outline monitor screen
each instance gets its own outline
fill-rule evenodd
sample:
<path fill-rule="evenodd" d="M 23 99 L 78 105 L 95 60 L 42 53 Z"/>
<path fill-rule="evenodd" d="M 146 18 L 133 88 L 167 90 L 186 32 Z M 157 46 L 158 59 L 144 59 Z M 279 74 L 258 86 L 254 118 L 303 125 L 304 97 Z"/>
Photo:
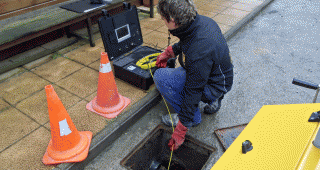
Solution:
<path fill-rule="evenodd" d="M 128 24 L 123 26 L 119 28 L 118 28 L 114 31 L 116 31 L 117 38 L 119 43 L 120 42 L 123 41 L 130 37 L 130 33 L 129 26 Z"/>

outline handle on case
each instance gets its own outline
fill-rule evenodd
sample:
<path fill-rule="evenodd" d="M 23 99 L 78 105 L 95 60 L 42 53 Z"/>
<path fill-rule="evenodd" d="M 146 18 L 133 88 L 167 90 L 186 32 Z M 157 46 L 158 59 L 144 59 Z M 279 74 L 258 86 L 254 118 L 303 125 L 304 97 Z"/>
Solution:
<path fill-rule="evenodd" d="M 292 82 L 292 84 L 298 85 L 304 87 L 311 89 L 316 90 L 319 88 L 319 85 L 312 83 L 300 80 L 294 78 Z"/>
<path fill-rule="evenodd" d="M 103 16 L 108 17 L 110 17 L 110 15 L 106 9 L 102 9 L 102 12 Z"/>
<path fill-rule="evenodd" d="M 123 6 L 124 10 L 129 10 L 131 8 L 131 4 L 127 2 L 123 2 Z"/>

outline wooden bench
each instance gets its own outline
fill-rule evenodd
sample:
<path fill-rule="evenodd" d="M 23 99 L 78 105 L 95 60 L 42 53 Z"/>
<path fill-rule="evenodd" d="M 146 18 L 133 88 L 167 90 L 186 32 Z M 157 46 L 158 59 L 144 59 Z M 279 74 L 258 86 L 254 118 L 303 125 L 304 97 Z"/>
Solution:
<path fill-rule="evenodd" d="M 87 39 L 92 47 L 96 45 L 95 44 L 92 35 L 92 18 L 95 18 L 95 23 L 98 17 L 102 15 L 100 10 L 105 9 L 111 12 L 111 15 L 120 12 L 122 9 L 122 2 L 129 2 L 135 4 L 136 2 L 141 0 L 113 0 L 111 4 L 105 6 L 100 8 L 97 8 L 87 13 L 78 13 L 70 11 L 60 8 L 60 6 L 66 4 L 74 2 L 79 0 L 71 0 L 66 2 L 60 3 L 20 15 L 5 19 L 0 21 L 1 26 L 0 29 L 0 56 L 0 61 L 12 57 L 11 55 L 15 55 L 17 53 L 3 53 L 1 52 L 10 49 L 11 47 L 10 51 L 19 49 L 15 47 L 22 43 L 26 43 L 35 39 L 38 37 L 43 36 L 57 30 L 64 30 L 63 33 L 59 32 L 58 34 L 66 34 L 68 38 L 74 36 L 82 38 Z M 75 34 L 69 27 L 84 20 L 87 28 L 88 37 L 84 37 L 80 35 Z M 150 11 L 140 10 L 142 12 L 150 14 L 150 17 L 154 17 L 153 4 L 153 0 L 150 0 Z M 26 63 L 20 63 L 21 66 Z M 26 60 L 23 62 L 31 62 Z M 1 56 L 1 55 L 8 55 L 6 56 Z"/>

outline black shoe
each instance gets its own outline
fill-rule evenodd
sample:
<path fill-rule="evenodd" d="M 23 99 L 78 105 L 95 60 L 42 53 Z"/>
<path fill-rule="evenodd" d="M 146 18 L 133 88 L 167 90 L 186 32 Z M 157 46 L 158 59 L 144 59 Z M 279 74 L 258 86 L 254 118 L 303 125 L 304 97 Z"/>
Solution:
<path fill-rule="evenodd" d="M 162 122 L 167 126 L 172 127 L 172 122 L 173 120 L 173 126 L 176 127 L 176 125 L 177 125 L 179 121 L 178 114 L 177 113 L 171 114 L 171 119 L 169 114 L 165 115 L 162 115 Z M 190 123 L 190 128 L 191 127 L 194 127 L 200 124 L 201 123 L 192 123 L 194 122 Z M 188 126 L 189 126 L 189 125 L 185 125 Z M 171 120 L 172 117 L 172 121 Z"/>
<path fill-rule="evenodd" d="M 221 98 L 220 96 L 220 98 L 216 100 L 210 105 L 201 101 L 200 100 L 199 107 L 200 111 L 205 114 L 213 114 L 217 112 L 218 112 L 221 107 L 221 102 L 224 97 L 223 95 Z"/>
<path fill-rule="evenodd" d="M 177 113 L 173 113 L 175 114 L 171 114 L 171 119 L 169 114 L 165 115 L 162 115 L 162 121 L 166 126 L 170 126 L 171 128 L 172 124 L 173 121 L 173 124 L 174 128 L 178 123 L 179 120 L 178 115 Z M 172 122 L 171 120 L 172 117 Z"/>

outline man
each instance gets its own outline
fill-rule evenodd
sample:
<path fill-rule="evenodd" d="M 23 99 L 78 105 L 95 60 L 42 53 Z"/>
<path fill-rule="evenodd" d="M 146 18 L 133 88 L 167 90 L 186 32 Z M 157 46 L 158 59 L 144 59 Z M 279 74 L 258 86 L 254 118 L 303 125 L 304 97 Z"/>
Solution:
<path fill-rule="evenodd" d="M 185 135 L 189 128 L 198 125 L 201 121 L 201 113 L 213 114 L 219 110 L 221 105 L 221 101 L 226 93 L 231 90 L 233 79 L 233 66 L 229 54 L 229 49 L 225 39 L 217 23 L 213 19 L 198 14 L 192 0 L 159 0 L 158 7 L 158 12 L 161 16 L 169 30 L 171 34 L 178 37 L 180 41 L 172 46 L 167 47 L 165 51 L 157 57 L 156 64 L 158 68 L 154 75 L 154 81 L 157 88 L 164 97 L 173 107 L 177 114 L 174 114 L 172 123 L 169 115 L 162 116 L 162 122 L 169 126 L 173 123 L 176 127 L 169 142 L 170 149 L 176 150 L 184 141 Z M 168 59 L 175 57 L 179 54 L 179 62 L 182 67 L 176 68 L 166 68 Z M 182 60 L 182 53 L 184 56 L 184 63 Z"/>

